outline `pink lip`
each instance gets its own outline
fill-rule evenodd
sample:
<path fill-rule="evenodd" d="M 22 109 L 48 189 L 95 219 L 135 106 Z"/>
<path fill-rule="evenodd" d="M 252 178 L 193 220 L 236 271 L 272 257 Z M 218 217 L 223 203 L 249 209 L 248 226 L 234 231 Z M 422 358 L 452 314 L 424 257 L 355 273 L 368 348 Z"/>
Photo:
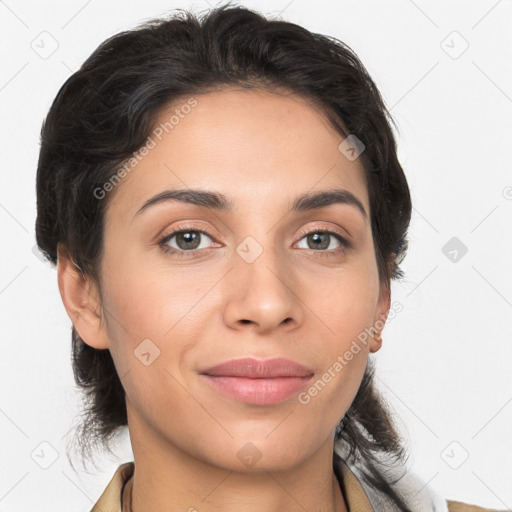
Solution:
<path fill-rule="evenodd" d="M 262 405 L 282 402 L 297 393 L 306 386 L 314 375 L 313 370 L 290 360 L 280 358 L 263 361 L 250 358 L 232 360 L 210 368 L 201 372 L 209 384 L 222 393 L 243 402 Z"/>

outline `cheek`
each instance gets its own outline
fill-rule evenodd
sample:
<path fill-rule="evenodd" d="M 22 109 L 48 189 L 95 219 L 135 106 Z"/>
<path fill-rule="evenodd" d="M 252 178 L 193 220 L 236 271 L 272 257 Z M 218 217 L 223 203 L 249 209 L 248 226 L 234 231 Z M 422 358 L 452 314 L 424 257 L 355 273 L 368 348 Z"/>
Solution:
<path fill-rule="evenodd" d="M 169 400 L 169 394 L 178 385 L 173 376 L 181 380 L 182 371 L 191 366 L 190 357 L 207 320 L 206 301 L 197 302 L 215 283 L 215 276 L 210 275 L 205 281 L 204 273 L 171 271 L 168 266 L 143 264 L 141 258 L 131 258 L 126 255 L 118 264 L 114 264 L 115 258 L 105 259 L 103 290 L 103 302 L 106 316 L 110 349 L 115 365 L 128 397 L 142 409 L 150 407 L 152 402 L 161 398 L 160 393 L 166 388 L 169 392 L 164 399 Z"/>
<path fill-rule="evenodd" d="M 108 312 L 108 335 L 110 342 L 110 350 L 127 398 L 145 418 L 148 423 L 160 418 L 163 423 L 169 423 L 169 416 L 161 411 L 168 405 L 175 413 L 178 409 L 182 415 L 187 413 L 188 403 L 178 382 L 182 381 L 180 374 L 180 367 L 186 359 L 193 340 L 184 335 L 183 331 L 187 316 L 193 302 L 187 298 L 198 293 L 193 288 L 188 288 L 177 281 L 169 282 L 169 276 L 156 276 L 142 270 L 128 274 L 129 278 L 118 278 L 123 274 L 120 267 L 118 273 L 105 284 L 104 304 Z M 175 289 L 183 289 L 185 293 L 178 294 Z"/>
<path fill-rule="evenodd" d="M 371 336 L 379 293 L 378 274 L 372 266 L 373 260 L 361 258 L 358 264 L 350 267 L 340 268 L 339 272 L 330 274 L 327 278 L 317 276 L 312 284 L 310 277 L 302 278 L 301 289 L 316 290 L 307 295 L 303 292 L 305 304 L 315 319 L 305 327 L 311 334 L 306 338 L 317 340 L 317 356 L 321 357 L 322 368 L 315 380 L 298 398 L 305 415 L 311 418 L 322 417 L 328 423 L 335 424 L 350 406 L 357 392 L 365 371 L 369 353 Z"/>
<path fill-rule="evenodd" d="M 146 262 L 140 254 L 135 256 L 126 255 L 116 264 L 114 255 L 110 257 L 110 263 L 105 263 L 104 272 L 104 304 L 114 323 L 113 327 L 117 330 L 122 327 L 121 333 L 133 339 L 155 338 L 160 339 L 171 333 L 175 326 L 189 314 L 198 298 L 205 293 L 205 286 L 196 274 L 191 272 L 173 271 L 168 266 L 152 264 L 149 257 Z"/>
<path fill-rule="evenodd" d="M 341 267 L 338 272 L 332 272 L 328 275 L 312 280 L 306 277 L 301 285 L 303 289 L 316 290 L 304 296 L 307 307 L 322 321 L 325 328 L 321 330 L 326 334 L 327 342 L 331 352 L 333 349 L 342 350 L 344 345 L 368 330 L 373 325 L 379 298 L 379 291 L 378 275 L 375 267 L 364 262 L 362 257 L 360 262 L 349 267 Z"/>

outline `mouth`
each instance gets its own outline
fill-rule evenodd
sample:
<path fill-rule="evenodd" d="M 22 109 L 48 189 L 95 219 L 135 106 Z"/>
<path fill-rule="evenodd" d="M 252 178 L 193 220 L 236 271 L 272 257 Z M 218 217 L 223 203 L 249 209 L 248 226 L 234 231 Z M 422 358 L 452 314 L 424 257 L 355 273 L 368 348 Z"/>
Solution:
<path fill-rule="evenodd" d="M 205 370 L 200 373 L 201 377 L 216 391 L 235 400 L 256 405 L 266 405 L 279 403 L 288 400 L 306 387 L 314 376 L 314 371 L 293 361 L 285 359 L 275 359 L 264 361 L 248 358 L 228 361 Z"/>
<path fill-rule="evenodd" d="M 310 381 L 313 377 L 290 377 L 262 378 L 224 377 L 204 375 L 205 379 L 218 391 L 223 394 L 239 401 L 257 405 L 266 405 L 279 403 L 287 400 L 301 391 Z"/>

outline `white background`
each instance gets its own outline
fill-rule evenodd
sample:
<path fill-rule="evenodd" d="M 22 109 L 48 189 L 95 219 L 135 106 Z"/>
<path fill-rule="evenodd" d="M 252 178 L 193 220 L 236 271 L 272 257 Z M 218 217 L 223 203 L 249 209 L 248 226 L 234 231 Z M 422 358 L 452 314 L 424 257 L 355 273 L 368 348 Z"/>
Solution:
<path fill-rule="evenodd" d="M 410 232 L 410 250 L 404 262 L 405 280 L 393 284 L 392 299 L 403 304 L 403 310 L 385 327 L 383 348 L 376 354 L 378 383 L 397 413 L 411 452 L 409 461 L 413 470 L 445 497 L 497 508 L 512 508 L 512 326 L 512 272 L 511 267 L 512 169 L 512 1 L 385 1 L 281 0 L 238 3 L 301 25 L 314 32 L 335 36 L 348 44 L 358 54 L 379 87 L 399 126 L 399 155 L 411 187 L 414 208 Z M 132 459 L 128 439 L 124 437 L 115 456 L 100 456 L 97 469 L 73 471 L 66 457 L 66 445 L 81 402 L 72 377 L 70 358 L 71 322 L 62 306 L 54 270 L 34 256 L 35 180 L 41 123 L 60 87 L 105 38 L 174 8 L 208 9 L 208 2 L 162 1 L 127 2 L 74 0 L 35 2 L 8 0 L 0 2 L 0 41 L 1 55 L 0 218 L 2 253 L 0 272 L 1 351 L 0 392 L 1 463 L 0 511 L 89 511 L 121 462 Z M 59 43 L 55 52 L 44 60 L 32 49 L 45 30 Z M 455 236 L 469 251 L 454 263 L 443 252 L 443 247 Z M 35 461 L 50 461 L 55 448 L 59 458 L 46 470 Z"/>

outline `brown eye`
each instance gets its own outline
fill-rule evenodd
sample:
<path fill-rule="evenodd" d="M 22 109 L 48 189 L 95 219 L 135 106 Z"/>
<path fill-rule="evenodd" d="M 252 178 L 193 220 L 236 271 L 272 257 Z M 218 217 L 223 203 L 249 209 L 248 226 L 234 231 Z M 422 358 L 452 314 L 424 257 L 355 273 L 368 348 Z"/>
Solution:
<path fill-rule="evenodd" d="M 191 249 L 193 250 L 198 248 L 199 246 L 202 234 L 198 232 L 190 231 L 183 231 L 185 232 L 180 232 L 175 235 L 176 239 L 176 243 L 179 248 L 185 250 Z"/>
<path fill-rule="evenodd" d="M 317 232 L 317 233 L 310 234 L 306 236 L 307 243 L 309 248 L 314 249 L 320 249 L 324 250 L 328 249 L 332 237 L 330 234 Z"/>
<path fill-rule="evenodd" d="M 166 252 L 178 255 L 179 256 L 187 256 L 194 254 L 198 251 L 209 248 L 205 240 L 209 239 L 212 240 L 212 237 L 202 230 L 184 227 L 179 228 L 161 238 L 158 245 Z"/>
<path fill-rule="evenodd" d="M 298 245 L 300 249 L 308 249 L 317 253 L 315 256 L 338 256 L 346 252 L 347 249 L 351 248 L 351 244 L 338 232 L 330 230 L 322 230 L 318 228 L 314 230 L 306 230 L 300 234 L 302 246 Z"/>

